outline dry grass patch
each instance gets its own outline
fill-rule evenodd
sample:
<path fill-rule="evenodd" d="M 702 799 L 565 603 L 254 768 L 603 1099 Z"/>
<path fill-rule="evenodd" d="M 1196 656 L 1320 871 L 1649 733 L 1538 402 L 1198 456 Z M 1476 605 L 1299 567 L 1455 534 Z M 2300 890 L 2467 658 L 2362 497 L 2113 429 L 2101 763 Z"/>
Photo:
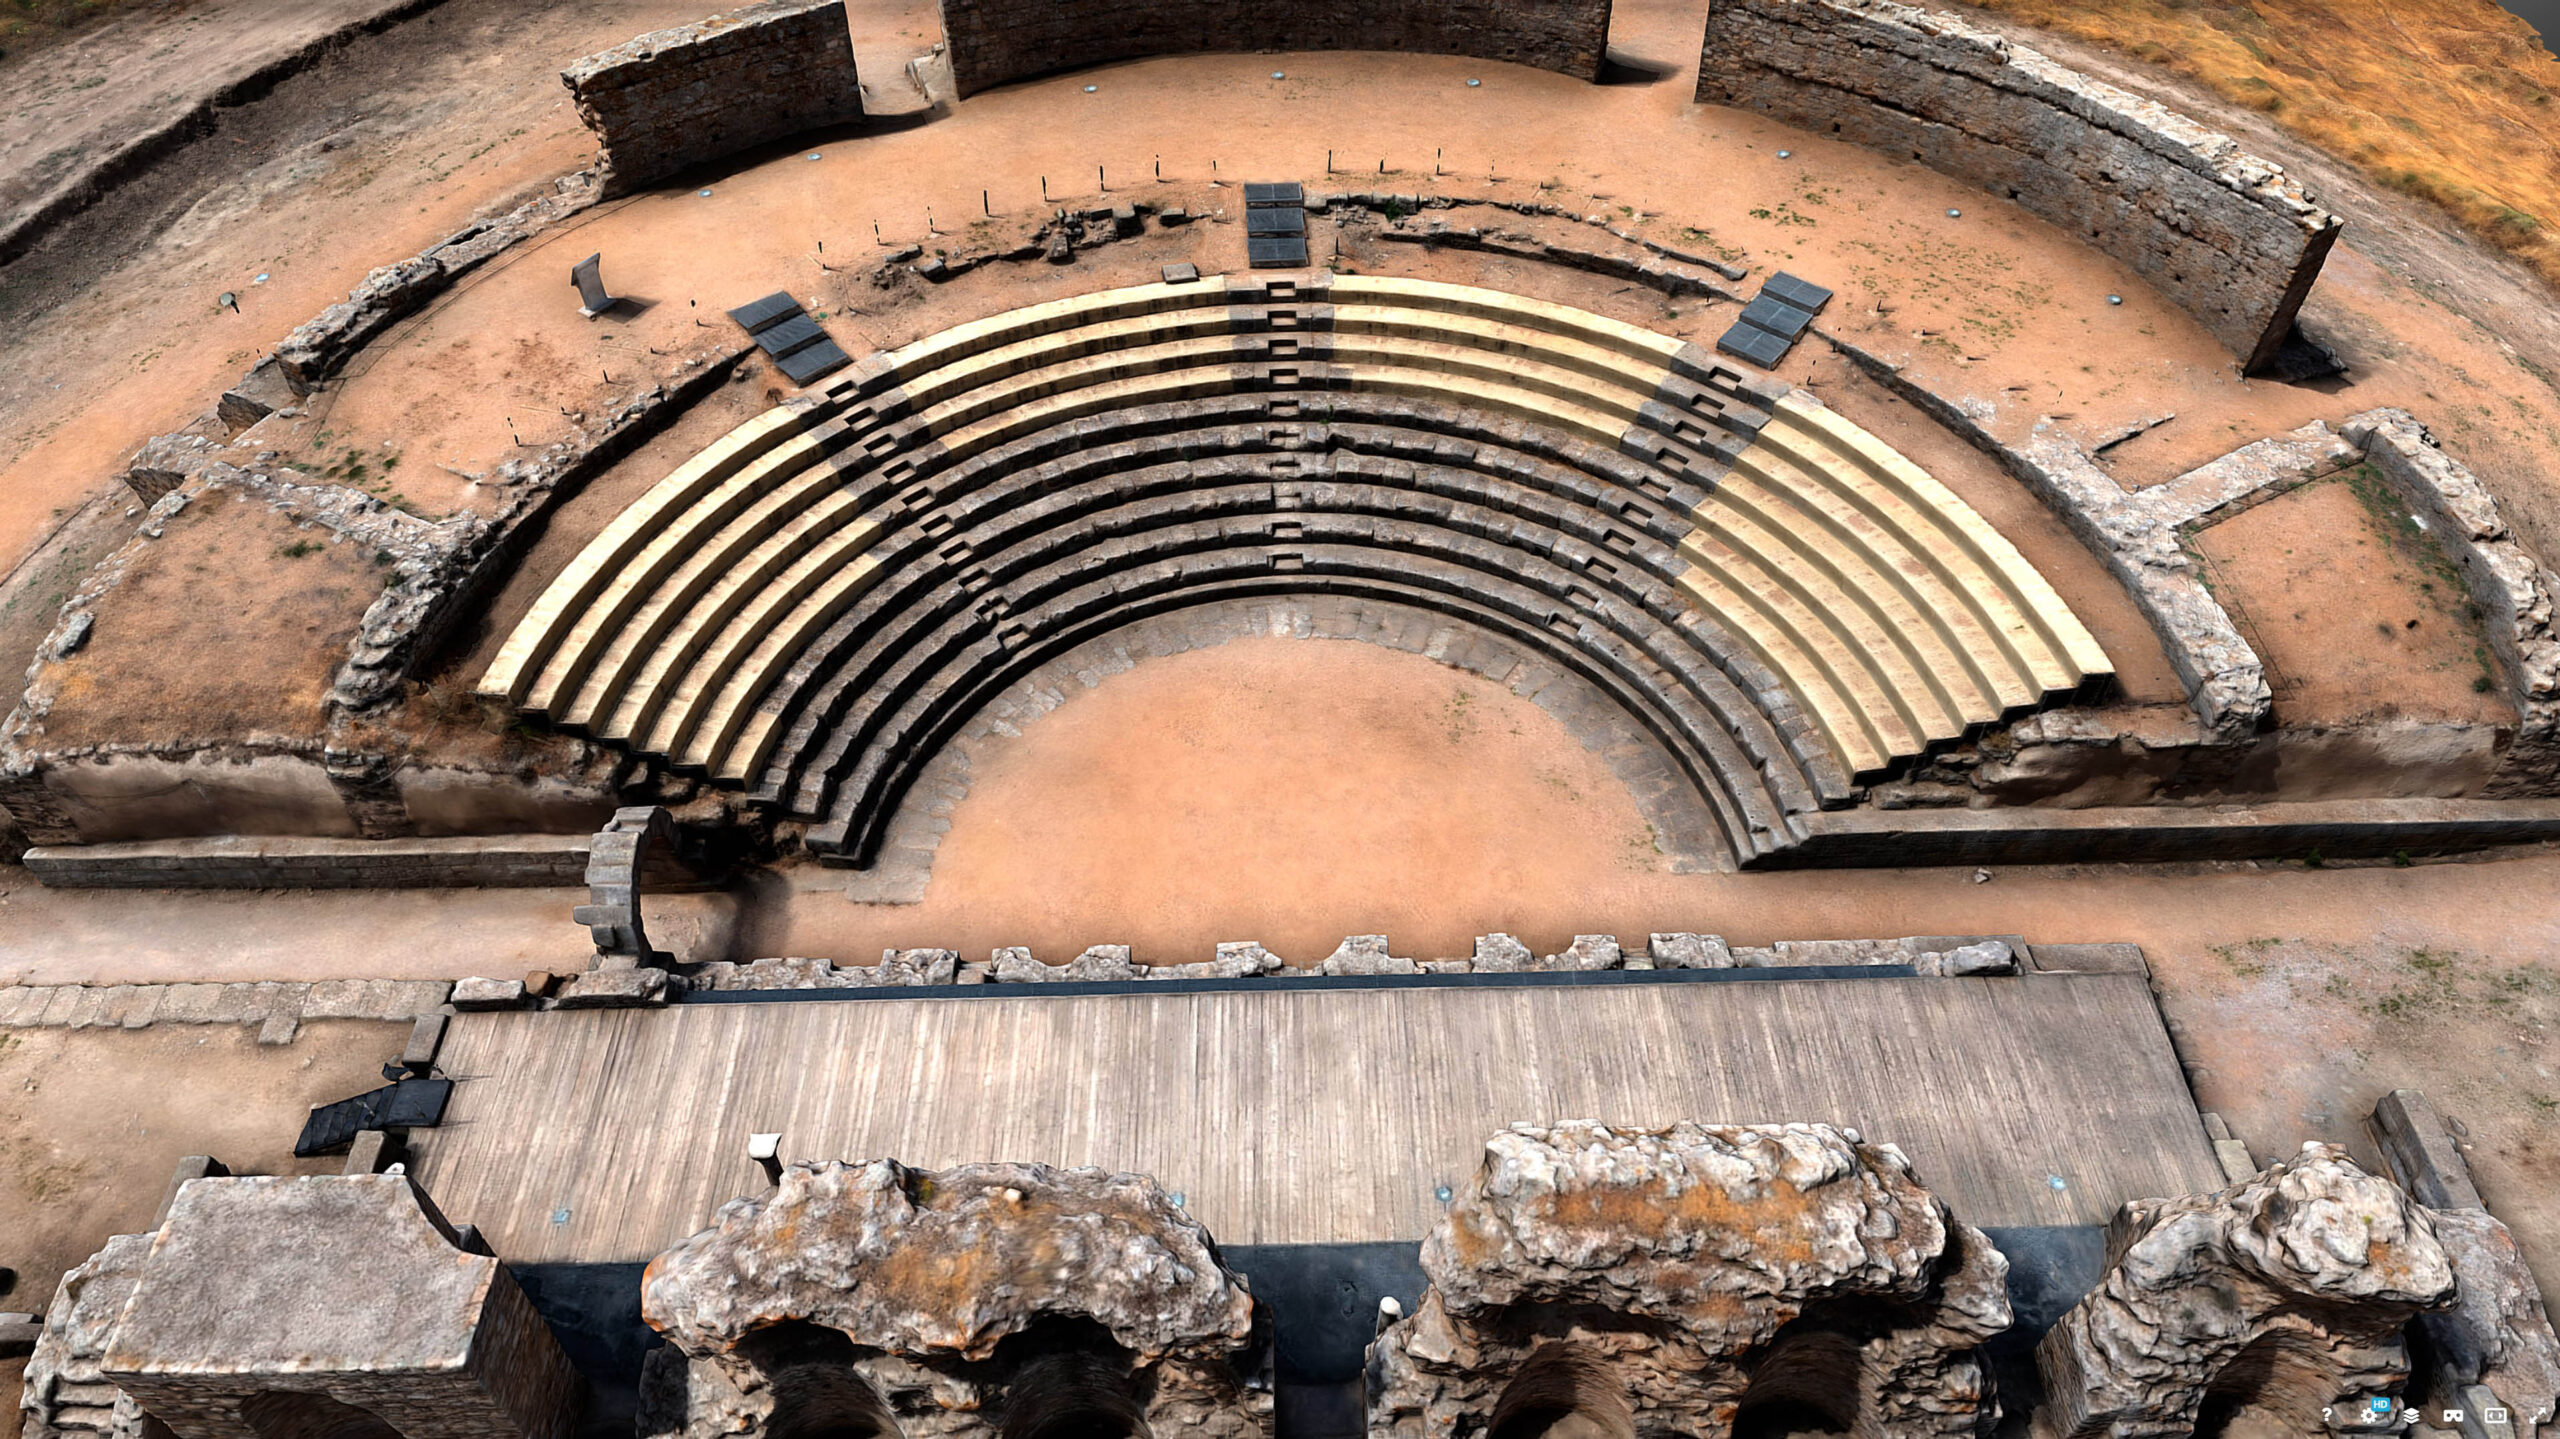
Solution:
<path fill-rule="evenodd" d="M 2225 98 L 2258 109 L 2306 140 L 2364 169 L 2384 185 L 2438 204 L 2486 241 L 2526 259 L 2546 278 L 2560 284 L 2560 66 L 2529 24 L 2488 0 L 2010 0 L 1975 0 L 1993 12 L 2081 39 L 2119 46 L 2138 58 L 2200 81 Z"/>

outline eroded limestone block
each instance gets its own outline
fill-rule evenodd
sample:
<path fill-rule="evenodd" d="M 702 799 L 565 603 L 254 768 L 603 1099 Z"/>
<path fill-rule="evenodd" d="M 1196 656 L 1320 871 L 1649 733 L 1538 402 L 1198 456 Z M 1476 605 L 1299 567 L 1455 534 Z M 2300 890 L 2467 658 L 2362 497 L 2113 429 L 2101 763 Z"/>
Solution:
<path fill-rule="evenodd" d="M 1251 1293 L 1222 1263 L 1210 1235 L 1145 1176 L 1016 1164 L 974 1164 L 931 1173 L 879 1161 L 793 1163 L 770 1194 L 724 1205 L 712 1227 L 657 1257 L 644 1278 L 643 1317 L 671 1342 L 654 1354 L 643 1388 L 639 1434 L 701 1439 L 786 1437 L 824 1416 L 890 1415 L 903 1435 L 993 1435 L 1030 1419 L 1087 1418 L 1099 1426 L 1218 1439 L 1258 1439 L 1268 1427 L 1270 1397 L 1246 1382 L 1267 1338 Z"/>
<path fill-rule="evenodd" d="M 2011 1323 L 2003 1256 L 1918 1183 L 1900 1152 L 1830 1125 L 1704 1126 L 1643 1130 L 1576 1122 L 1550 1128 L 1520 1125 L 1488 1140 L 1481 1167 L 1422 1249 L 1430 1286 L 1415 1313 L 1387 1329 L 1372 1348 L 1371 1433 L 1409 1439 L 1505 1427 L 1532 1414 L 1546 1426 L 1574 1417 L 1604 1433 L 1724 1433 L 1756 1413 L 1855 1434 L 1970 1435 L 1987 1432 L 1997 1412 L 1976 1350 Z"/>
<path fill-rule="evenodd" d="M 2433 1217 L 2388 1180 L 2364 1172 L 2337 1147 L 2313 1142 L 2291 1160 L 2216 1193 L 2127 1202 L 2110 1226 L 2108 1270 L 2098 1287 L 2049 1331 L 2036 1352 L 2047 1395 L 2035 1427 L 2039 1439 L 2164 1439 L 2193 1433 L 2208 1404 L 2256 1409 L 2281 1430 L 2317 1432 L 2323 1407 L 2400 1388 L 2410 1369 L 2402 1332 L 2413 1316 L 2451 1302 L 2456 1278 Z"/>
<path fill-rule="evenodd" d="M 1145 971 L 1146 977 L 1161 979 L 1233 979 L 1258 977 L 1276 972 L 1286 967 L 1283 959 L 1257 942 L 1219 942 L 1215 947 L 1215 957 L 1209 961 L 1173 966 L 1154 966 Z"/>
<path fill-rule="evenodd" d="M 2007 974 L 2016 972 L 2017 965 L 2014 953 L 2005 941 L 1993 939 L 1940 951 L 1935 950 L 1923 951 L 1915 955 L 1912 961 L 1915 972 L 1921 976 L 1948 977 L 1987 974 Z"/>
<path fill-rule="evenodd" d="M 2560 1413 L 2560 1345 L 2540 1291 L 2505 1225 L 2482 1208 L 2427 1211 L 2457 1280 L 2453 1306 L 2421 1318 L 2435 1367 L 2429 1389 L 2430 1402 L 2453 1402 L 2463 1387 L 2484 1383 L 2513 1415 Z"/>
<path fill-rule="evenodd" d="M 130 1297 L 156 1233 L 112 1236 L 98 1252 L 63 1276 L 26 1366 L 20 1404 L 23 1439 L 143 1439 L 145 1420 L 137 1404 L 104 1376 L 100 1366 L 113 1326 Z"/>
<path fill-rule="evenodd" d="M 1577 935 L 1564 951 L 1540 957 L 1537 967 L 1542 970 L 1583 972 L 1613 969 L 1620 966 L 1623 956 L 1619 943 L 1614 935 Z"/>
<path fill-rule="evenodd" d="M 992 976 L 996 981 L 1006 983 L 1061 981 L 1130 981 L 1145 977 L 1133 963 L 1131 947 L 1124 945 L 1092 945 L 1065 965 L 1053 965 L 1038 961 L 1027 947 L 996 948 L 992 956 Z"/>

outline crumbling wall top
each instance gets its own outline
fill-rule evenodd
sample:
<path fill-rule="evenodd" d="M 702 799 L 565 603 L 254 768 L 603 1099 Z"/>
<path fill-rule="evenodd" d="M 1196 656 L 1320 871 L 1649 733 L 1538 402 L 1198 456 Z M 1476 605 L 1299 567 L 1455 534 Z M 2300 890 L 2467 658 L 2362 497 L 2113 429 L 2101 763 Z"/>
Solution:
<path fill-rule="evenodd" d="M 1240 1280 L 1225 1269 L 1206 1230 L 1144 1176 L 993 1162 L 925 1172 L 885 1159 L 861 1163 L 800 1161 L 785 1169 L 775 1192 L 723 1205 L 713 1226 L 654 1259 L 643 1282 L 643 1317 L 689 1355 L 725 1353 L 759 1328 L 798 1319 L 841 1331 L 856 1344 L 913 1357 L 987 1358 L 1004 1338 L 1047 1316 L 1089 1317 L 1143 1362 L 1173 1353 L 1220 1354 L 1242 1349 L 1252 1337 L 1253 1299 Z"/>
<path fill-rule="evenodd" d="M 1836 1293 L 1921 1298 L 1937 1283 L 1950 1223 L 1940 1202 L 1919 1185 L 1902 1153 L 1831 1125 L 1717 1126 L 1683 1123 L 1659 1130 L 1618 1129 L 1579 1120 L 1550 1127 L 1519 1125 L 1491 1137 L 1474 1186 L 1424 1245 L 1422 1263 L 1446 1310 L 1455 1316 L 1518 1303 L 1578 1302 L 1670 1321 L 1721 1351 L 1745 1347 L 1759 1330 L 1772 1328 L 1807 1302 Z"/>

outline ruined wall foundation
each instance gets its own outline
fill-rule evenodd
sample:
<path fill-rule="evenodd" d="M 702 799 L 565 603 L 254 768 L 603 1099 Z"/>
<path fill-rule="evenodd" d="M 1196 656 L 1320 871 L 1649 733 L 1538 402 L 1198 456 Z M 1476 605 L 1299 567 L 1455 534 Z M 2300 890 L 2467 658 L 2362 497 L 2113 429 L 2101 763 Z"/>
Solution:
<path fill-rule="evenodd" d="M 1430 1287 L 1416 1312 L 1385 1330 L 1371 1351 L 1370 1434 L 1391 1439 L 1488 1432 L 1497 1435 L 1781 1432 L 1780 1423 L 1833 1432 L 1956 1439 L 1988 1432 L 1996 1415 L 1978 1348 L 2011 1324 L 2004 1257 L 1918 1183 L 1900 1152 L 1829 1124 L 1616 1129 L 1579 1120 L 1551 1127 L 1517 1125 L 1487 1141 L 1481 1167 L 1421 1250 Z"/>

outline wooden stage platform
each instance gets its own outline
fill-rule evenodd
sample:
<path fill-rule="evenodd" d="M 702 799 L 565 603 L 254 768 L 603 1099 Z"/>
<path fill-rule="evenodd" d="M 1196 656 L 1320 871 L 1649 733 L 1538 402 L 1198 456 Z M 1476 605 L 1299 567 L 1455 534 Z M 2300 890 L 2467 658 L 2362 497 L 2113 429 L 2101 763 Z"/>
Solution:
<path fill-rule="evenodd" d="M 745 1149 L 750 1132 L 781 1131 L 784 1159 L 893 1157 L 927 1168 L 991 1158 L 1152 1172 L 1227 1244 L 1416 1240 L 1439 1215 L 1434 1189 L 1473 1172 L 1484 1138 L 1512 1121 L 1593 1118 L 1614 1122 L 1835 1120 L 1900 1146 L 1960 1217 L 1985 1226 L 2103 1224 L 2123 1199 L 2220 1187 L 2221 1178 L 2143 975 L 2035 974 L 1971 980 L 1870 978 L 1321 989 L 1281 982 L 1207 992 L 1138 985 L 1127 992 L 677 1005 L 668 1009 L 465 1014 L 454 1020 L 441 1063 L 459 1082 L 443 1128 L 414 1134 L 415 1172 L 451 1218 L 477 1224 L 510 1262 L 639 1261 L 707 1225 L 719 1203 L 765 1188 Z"/>

